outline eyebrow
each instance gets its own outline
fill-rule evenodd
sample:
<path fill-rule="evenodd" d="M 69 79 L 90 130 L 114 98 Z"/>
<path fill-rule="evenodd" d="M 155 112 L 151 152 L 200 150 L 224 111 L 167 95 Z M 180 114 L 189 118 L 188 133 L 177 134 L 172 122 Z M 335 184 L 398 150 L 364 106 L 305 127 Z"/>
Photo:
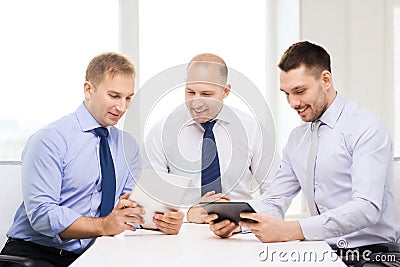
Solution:
<path fill-rule="evenodd" d="M 200 93 L 213 93 L 216 91 L 212 90 L 200 90 Z M 194 92 L 196 91 L 190 88 L 186 87 L 186 89 L 184 90 Z"/>
<path fill-rule="evenodd" d="M 288 90 L 291 91 L 292 91 L 292 92 L 297 90 L 305 88 L 305 85 L 299 85 L 295 87 L 294 87 Z M 284 89 L 280 88 L 280 91 L 287 93 L 286 92 Z"/>
<path fill-rule="evenodd" d="M 114 90 L 109 90 L 108 93 L 116 94 L 117 95 L 121 95 L 121 93 Z M 129 96 L 133 96 L 135 94 L 133 93 L 131 94 L 127 95 Z"/>

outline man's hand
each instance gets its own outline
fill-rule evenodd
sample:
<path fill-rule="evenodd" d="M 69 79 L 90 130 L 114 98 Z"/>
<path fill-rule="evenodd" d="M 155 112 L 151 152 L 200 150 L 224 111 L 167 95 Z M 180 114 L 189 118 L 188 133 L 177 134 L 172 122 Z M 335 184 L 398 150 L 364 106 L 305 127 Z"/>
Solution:
<path fill-rule="evenodd" d="M 184 213 L 182 211 L 178 210 L 179 211 L 166 212 L 163 214 L 158 214 L 154 215 L 153 220 L 158 229 L 165 233 L 174 235 L 178 234 L 182 224 L 183 224 Z"/>
<path fill-rule="evenodd" d="M 206 211 L 199 205 L 195 205 L 190 208 L 187 213 L 187 218 L 188 222 L 199 223 L 205 223 L 205 217 L 208 215 Z M 226 202 L 231 200 L 232 199 L 228 196 L 221 193 L 215 194 L 215 191 L 209 191 L 211 192 L 207 192 L 204 196 L 200 198 L 199 203 L 204 202 Z"/>
<path fill-rule="evenodd" d="M 146 214 L 143 208 L 137 206 L 136 202 L 134 202 L 128 199 L 130 194 L 131 193 L 126 193 L 122 196 L 121 196 L 117 204 L 111 213 L 103 219 L 103 223 L 102 223 L 104 231 L 103 235 L 115 235 L 121 233 L 126 230 L 130 230 L 135 231 L 136 229 L 131 223 L 143 224 L 145 220 L 139 216 Z"/>
<path fill-rule="evenodd" d="M 61 238 L 72 239 L 76 239 L 93 238 L 101 236 L 110 236 L 119 234 L 126 230 L 131 230 L 135 232 L 136 228 L 128 223 L 134 223 L 141 224 L 145 222 L 140 216 L 145 214 L 145 212 L 142 208 L 138 207 L 136 203 L 129 200 L 129 192 L 121 196 L 117 204 L 113 210 L 108 216 L 100 218 L 94 218 L 81 216 L 59 234 Z M 136 214 L 137 216 L 131 216 Z"/>
<path fill-rule="evenodd" d="M 206 216 L 205 217 L 205 222 L 210 224 L 210 230 L 216 235 L 222 238 L 226 238 L 231 236 L 234 234 L 232 233 L 237 233 L 241 231 L 241 227 L 236 225 L 232 222 L 228 220 L 224 220 L 220 222 L 216 223 L 213 222 L 218 218 L 218 214 L 211 214 Z"/>
<path fill-rule="evenodd" d="M 247 213 L 242 213 L 239 215 L 243 218 L 251 219 L 256 221 L 259 223 L 252 223 L 241 221 L 240 220 L 239 225 L 250 229 L 260 241 L 265 242 L 277 242 L 293 240 L 304 240 L 304 238 L 300 225 L 297 221 L 285 221 L 281 219 L 267 214 Z"/>

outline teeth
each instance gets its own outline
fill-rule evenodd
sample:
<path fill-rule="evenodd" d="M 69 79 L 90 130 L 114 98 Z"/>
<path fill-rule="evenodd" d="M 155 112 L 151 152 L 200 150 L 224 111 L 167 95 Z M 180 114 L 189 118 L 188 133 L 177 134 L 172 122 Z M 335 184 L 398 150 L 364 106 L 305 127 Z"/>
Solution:
<path fill-rule="evenodd" d="M 301 113 L 305 111 L 303 110 L 307 109 L 305 108 L 297 110 Z"/>

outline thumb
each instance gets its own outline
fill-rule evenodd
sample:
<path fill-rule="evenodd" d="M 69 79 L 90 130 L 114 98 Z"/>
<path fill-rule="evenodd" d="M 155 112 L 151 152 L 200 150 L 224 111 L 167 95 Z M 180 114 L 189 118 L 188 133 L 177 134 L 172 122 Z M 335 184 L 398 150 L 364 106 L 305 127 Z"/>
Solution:
<path fill-rule="evenodd" d="M 124 193 L 120 198 L 121 199 L 128 199 L 130 195 L 130 193 L 128 192 Z"/>

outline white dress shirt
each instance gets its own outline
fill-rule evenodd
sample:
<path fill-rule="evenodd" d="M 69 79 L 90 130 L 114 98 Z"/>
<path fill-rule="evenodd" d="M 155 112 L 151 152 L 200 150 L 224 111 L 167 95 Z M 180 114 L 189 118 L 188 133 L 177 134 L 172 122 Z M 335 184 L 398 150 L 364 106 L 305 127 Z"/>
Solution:
<path fill-rule="evenodd" d="M 266 129 L 259 126 L 264 124 L 259 123 L 251 116 L 238 110 L 224 106 L 216 117 L 217 121 L 213 129 L 218 152 L 221 176 L 222 192 L 228 195 L 235 200 L 247 200 L 252 198 L 252 194 L 256 192 L 264 193 L 268 186 L 268 177 L 273 177 L 279 165 L 280 160 L 279 156 L 275 154 L 274 129 Z M 184 105 L 177 109 L 166 118 L 159 121 L 150 130 L 145 140 L 145 146 L 142 150 L 144 168 L 152 170 L 190 177 L 192 181 L 184 200 L 184 206 L 188 207 L 197 203 L 201 195 L 201 153 L 204 130 L 201 125 L 195 122 Z"/>
<path fill-rule="evenodd" d="M 358 108 L 355 103 L 343 100 L 339 95 L 321 117 L 322 124 L 319 129 L 319 143 L 315 171 L 315 202 L 321 215 L 305 218 L 299 220 L 304 235 L 307 240 L 326 240 L 331 244 L 336 245 L 341 239 L 341 245 L 346 244 L 348 248 L 383 242 L 396 242 L 400 235 L 400 225 L 394 217 L 394 200 L 392 190 L 392 148 L 391 139 L 388 129 L 380 119 L 363 109 Z M 310 146 L 310 123 L 305 123 L 292 131 L 287 144 L 283 151 L 281 167 L 271 185 L 270 190 L 263 195 L 263 211 L 283 218 L 285 212 L 292 198 L 298 193 L 301 188 L 306 188 L 306 176 L 307 156 Z"/>

